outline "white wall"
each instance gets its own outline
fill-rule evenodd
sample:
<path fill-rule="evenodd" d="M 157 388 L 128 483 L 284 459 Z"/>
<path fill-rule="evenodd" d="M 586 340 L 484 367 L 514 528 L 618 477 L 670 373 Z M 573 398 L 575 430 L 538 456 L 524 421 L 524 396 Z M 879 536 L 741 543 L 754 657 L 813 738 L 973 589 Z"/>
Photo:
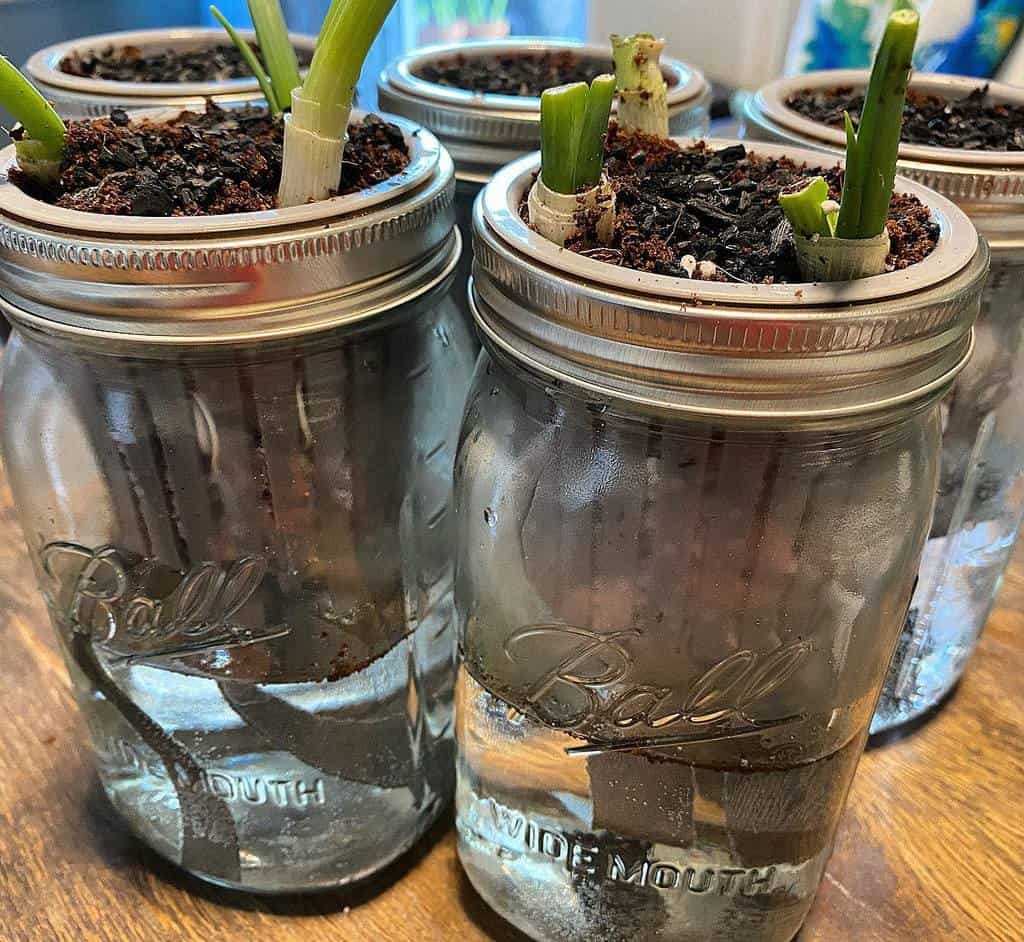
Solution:
<path fill-rule="evenodd" d="M 790 32 L 801 0 L 591 0 L 589 33 L 594 41 L 604 41 L 610 33 L 652 32 L 665 37 L 671 53 L 700 67 L 710 79 L 735 87 L 752 89 L 781 74 Z"/>

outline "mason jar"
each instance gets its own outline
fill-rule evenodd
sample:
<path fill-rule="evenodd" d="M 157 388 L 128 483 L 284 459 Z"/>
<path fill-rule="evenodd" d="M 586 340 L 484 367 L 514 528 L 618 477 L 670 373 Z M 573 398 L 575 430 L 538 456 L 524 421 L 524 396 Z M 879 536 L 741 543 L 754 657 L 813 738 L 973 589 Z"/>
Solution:
<path fill-rule="evenodd" d="M 431 134 L 398 119 L 413 158 L 406 173 L 357 194 L 281 211 L 198 218 L 154 219 L 85 214 L 37 203 L 5 181 L 0 186 L 0 298 L 15 328 L 3 360 L 3 448 L 19 520 L 92 742 L 102 788 L 130 827 L 157 852 L 205 880 L 257 892 L 305 891 L 341 885 L 375 872 L 412 845 L 444 809 L 452 791 L 454 662 L 451 468 L 474 351 L 449 291 L 461 248 L 452 210 L 454 178 L 451 160 Z"/>
<path fill-rule="evenodd" d="M 147 109 L 166 108 L 202 110 L 209 99 L 221 106 L 263 102 L 263 94 L 255 77 L 206 82 L 171 83 L 125 82 L 71 75 L 60 70 L 60 63 L 67 55 L 96 53 L 111 47 L 133 46 L 149 54 L 169 49 L 184 51 L 231 44 L 223 28 L 173 27 L 167 28 L 116 32 L 79 38 L 51 45 L 33 54 L 25 64 L 25 72 L 65 120 L 108 116 L 115 108 L 131 112 Z M 291 40 L 296 49 L 313 54 L 317 37 L 292 33 Z M 253 30 L 239 30 L 241 36 L 249 41 L 256 41 Z"/>
<path fill-rule="evenodd" d="M 431 64 L 462 57 L 470 60 L 564 53 L 607 60 L 607 72 L 614 72 L 610 44 L 586 44 L 558 38 L 508 38 L 502 40 L 459 42 L 415 51 L 393 61 L 378 79 L 378 96 L 381 108 L 422 124 L 436 133 L 455 160 L 457 184 L 456 213 L 465 244 L 469 245 L 472 237 L 472 210 L 476 197 L 496 171 L 517 158 L 540 148 L 540 98 L 475 93 L 433 83 L 423 78 L 423 70 Z M 702 136 L 710 126 L 711 86 L 697 68 L 674 58 L 662 56 L 662 64 L 667 83 L 670 131 L 677 136 Z M 466 251 L 457 279 L 463 290 L 470 276 L 472 256 Z M 473 321 L 466 307 L 467 321 Z"/>
<path fill-rule="evenodd" d="M 953 690 L 965 670 L 993 606 L 1024 519 L 1024 273 L 1024 153 L 957 150 L 902 144 L 899 171 L 956 201 L 990 244 L 992 265 L 976 330 L 976 354 L 943 403 L 942 467 L 935 514 L 921 565 L 919 582 L 871 730 L 877 732 L 903 724 L 935 707 Z M 800 90 L 823 91 L 839 87 L 866 88 L 868 72 L 845 70 L 815 73 L 772 83 L 747 102 L 744 120 L 745 137 L 822 148 L 838 155 L 844 146 L 842 133 L 804 118 L 785 104 Z M 1024 89 L 955 76 L 914 75 L 911 90 L 956 100 L 985 84 L 993 101 L 1024 105 Z"/>
<path fill-rule="evenodd" d="M 952 203 L 903 178 L 896 185 L 928 204 L 942 232 L 935 253 L 910 269 L 844 285 L 757 285 L 692 281 L 623 269 L 558 249 L 528 228 L 517 210 L 539 167 L 535 155 L 509 166 L 486 188 L 475 213 L 474 311 L 485 347 L 471 388 L 455 471 L 458 548 L 456 599 L 462 660 L 457 685 L 457 824 L 460 859 L 474 886 L 492 907 L 534 940 L 789 940 L 797 933 L 818 887 L 890 658 L 903 623 L 933 509 L 941 430 L 940 400 L 967 360 L 989 256 L 969 220 Z M 758 152 L 814 163 L 820 154 L 759 144 Z"/>

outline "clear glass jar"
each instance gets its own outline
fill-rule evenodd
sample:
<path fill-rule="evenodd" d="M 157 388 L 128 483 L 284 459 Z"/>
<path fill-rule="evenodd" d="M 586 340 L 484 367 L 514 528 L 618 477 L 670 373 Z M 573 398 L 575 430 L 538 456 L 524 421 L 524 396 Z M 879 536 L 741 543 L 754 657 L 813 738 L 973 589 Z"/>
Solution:
<path fill-rule="evenodd" d="M 501 361 L 481 364 L 472 392 L 456 471 L 460 546 L 458 592 L 464 665 L 458 677 L 458 821 L 462 859 L 481 894 L 535 939 L 711 938 L 785 940 L 795 935 L 818 886 L 908 597 L 931 511 L 940 415 L 935 400 L 897 423 L 842 433 L 755 433 L 607 407 Z"/>
<path fill-rule="evenodd" d="M 926 714 L 952 692 L 966 669 L 991 610 L 1014 549 L 1024 516 L 1024 330 L 1020 316 L 1024 299 L 1024 157 L 1018 152 L 959 151 L 905 144 L 901 147 L 900 172 L 954 198 L 990 243 L 993 261 L 976 330 L 976 353 L 943 404 L 942 468 L 935 515 L 921 565 L 918 584 L 872 726 L 872 733 L 894 728 Z M 805 88 L 817 91 L 867 85 L 867 71 L 843 70 L 814 73 L 773 82 L 748 99 L 743 119 L 746 137 L 828 149 L 833 155 L 843 152 L 843 132 L 807 120 L 786 105 L 791 95 Z M 962 99 L 984 84 L 976 79 L 945 75 L 915 74 L 912 89 L 951 99 Z M 984 82 L 993 100 L 1024 105 L 1024 91 L 1009 85 Z"/>
<path fill-rule="evenodd" d="M 485 345 L 471 391 L 455 470 L 458 553 L 456 595 L 462 662 L 456 687 L 459 855 L 472 883 L 490 905 L 533 939 L 550 940 L 716 939 L 785 942 L 797 934 L 817 890 L 911 593 L 932 513 L 939 463 L 942 397 L 970 354 L 970 330 L 989 259 L 968 220 L 943 198 L 913 189 L 945 217 L 939 250 L 914 273 L 845 285 L 756 286 L 697 283 L 628 271 L 558 250 L 528 230 L 515 210 L 536 169 L 531 157 L 499 173 L 475 212 L 474 310 Z"/>
<path fill-rule="evenodd" d="M 376 872 L 413 844 L 441 813 L 452 791 L 454 684 L 452 470 L 459 422 L 472 369 L 473 345 L 450 292 L 461 241 L 453 230 L 451 162 L 427 131 L 415 136 L 411 192 L 369 191 L 352 201 L 312 206 L 234 219 L 150 221 L 105 218 L 107 254 L 93 254 L 91 235 L 31 227 L 12 215 L 3 219 L 6 272 L 1 289 L 16 326 L 4 358 L 3 403 L 6 468 L 28 548 L 89 729 L 102 786 L 126 822 L 155 850 L 205 880 L 258 892 L 295 892 L 336 887 Z M 167 229 L 127 240 L 120 227 Z M 0 210 L 17 198 L 0 184 Z M 12 278 L 10 260 L 36 277 Z"/>

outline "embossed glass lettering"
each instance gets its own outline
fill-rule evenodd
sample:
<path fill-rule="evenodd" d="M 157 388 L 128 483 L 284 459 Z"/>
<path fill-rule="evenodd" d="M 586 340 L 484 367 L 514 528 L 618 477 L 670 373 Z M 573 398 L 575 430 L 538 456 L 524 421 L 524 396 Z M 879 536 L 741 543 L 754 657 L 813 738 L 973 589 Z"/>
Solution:
<path fill-rule="evenodd" d="M 649 730 L 659 735 L 601 742 L 566 750 L 571 754 L 589 754 L 610 749 L 636 749 L 745 736 L 794 721 L 800 717 L 764 717 L 757 708 L 803 665 L 811 651 L 811 644 L 803 640 L 765 652 L 738 650 L 711 667 L 682 690 L 639 682 L 629 643 L 644 636 L 639 628 L 604 633 L 571 625 L 543 624 L 524 627 L 507 638 L 504 650 L 507 658 L 516 664 L 541 666 L 539 676 L 524 690 L 522 702 L 543 722 L 558 729 L 575 731 L 586 725 L 589 739 L 623 730 Z"/>
<path fill-rule="evenodd" d="M 160 642 L 174 643 L 169 652 L 203 642 L 227 647 L 250 644 L 282 635 L 285 631 L 276 628 L 257 636 L 233 621 L 257 591 L 267 573 L 267 561 L 261 557 L 247 556 L 226 567 L 214 562 L 200 562 L 183 574 L 169 573 L 178 580 L 167 594 L 154 598 L 146 588 L 146 574 L 152 567 L 152 560 L 138 560 L 131 564 L 117 548 L 108 546 L 93 549 L 70 542 L 58 541 L 47 544 L 39 553 L 43 596 L 56 621 L 71 631 L 86 635 L 98 643 L 129 652 L 137 650 L 154 653 L 153 645 Z"/>

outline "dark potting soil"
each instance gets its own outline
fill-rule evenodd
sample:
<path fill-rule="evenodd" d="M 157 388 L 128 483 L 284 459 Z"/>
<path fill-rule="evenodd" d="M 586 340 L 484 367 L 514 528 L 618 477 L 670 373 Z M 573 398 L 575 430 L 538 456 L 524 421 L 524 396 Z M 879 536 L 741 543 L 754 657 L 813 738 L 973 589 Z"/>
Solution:
<path fill-rule="evenodd" d="M 617 223 L 612 245 L 598 247 L 584 223 L 581 236 L 566 247 L 595 259 L 636 270 L 679 277 L 689 277 L 682 263 L 686 256 L 715 263 L 717 271 L 712 280 L 770 284 L 804 282 L 798 267 L 790 228 L 777 201 L 780 194 L 819 174 L 828 180 L 835 200 L 841 194 L 842 172 L 839 168 L 811 168 L 786 160 L 758 156 L 739 144 L 716 151 L 701 143 L 684 148 L 675 143 L 641 134 L 623 133 L 613 124 L 607 139 L 605 168 L 617 194 Z M 927 208 L 914 196 L 896 194 L 891 207 L 888 225 L 893 247 L 888 262 L 890 270 L 902 269 L 928 256 L 937 244 L 938 230 Z"/>
<path fill-rule="evenodd" d="M 188 50 L 161 49 L 148 51 L 136 46 L 108 47 L 100 51 L 81 54 L 74 52 L 63 58 L 58 66 L 61 72 L 74 76 L 118 82 L 147 83 L 172 83 L 215 82 L 252 77 L 252 72 L 237 48 L 231 44 L 222 44 L 208 47 Z M 309 66 L 311 56 L 307 50 L 296 50 L 301 67 Z M 252 48 L 259 53 L 259 47 L 253 44 Z"/>
<path fill-rule="evenodd" d="M 962 99 L 952 100 L 912 91 L 908 95 L 902 137 L 908 144 L 979 151 L 1024 151 L 1024 106 L 1004 104 L 991 101 L 988 86 L 981 86 Z M 844 112 L 849 112 L 854 123 L 858 127 L 864 102 L 864 94 L 849 87 L 820 91 L 803 91 L 789 98 L 786 104 L 803 117 L 839 129 L 844 127 Z"/>
<path fill-rule="evenodd" d="M 108 118 L 68 123 L 67 151 L 58 183 L 44 193 L 19 170 L 11 170 L 10 179 L 32 196 L 61 207 L 95 213 L 158 217 L 212 215 L 274 209 L 280 179 L 283 145 L 283 124 L 264 108 L 250 106 L 224 110 L 210 103 L 204 113 L 185 112 L 171 123 L 132 122 L 124 111 L 116 111 Z M 369 115 L 361 123 L 351 125 L 338 194 L 355 193 L 398 174 L 408 166 L 409 154 L 400 128 Z"/>
<path fill-rule="evenodd" d="M 599 75 L 614 73 L 614 66 L 611 59 L 588 57 L 567 51 L 536 54 L 510 54 L 491 57 L 468 57 L 461 55 L 427 64 L 418 70 L 417 76 L 430 83 L 483 94 L 496 94 L 519 97 L 539 97 L 546 89 L 574 82 L 589 82 Z"/>

